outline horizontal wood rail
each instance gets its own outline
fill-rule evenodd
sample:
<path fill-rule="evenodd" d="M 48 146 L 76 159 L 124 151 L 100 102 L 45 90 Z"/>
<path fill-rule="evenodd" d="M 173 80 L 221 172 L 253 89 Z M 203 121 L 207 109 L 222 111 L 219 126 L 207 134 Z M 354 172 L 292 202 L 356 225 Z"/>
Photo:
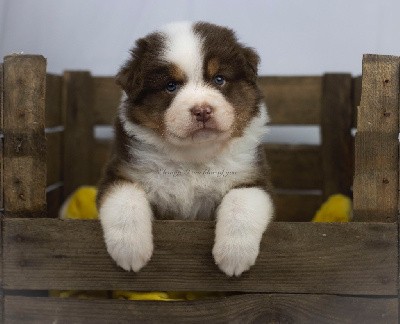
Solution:
<path fill-rule="evenodd" d="M 200 323 L 210 322 L 215 323 L 345 323 L 397 323 L 397 298 L 350 297 L 321 295 L 277 294 L 245 294 L 221 298 L 182 302 L 162 302 L 140 301 L 110 300 L 85 300 L 50 298 L 36 298 L 9 296 L 5 298 L 5 322 L 48 323 L 60 322 L 65 323 L 85 323 L 89 321 L 95 323 L 169 322 Z"/>
<path fill-rule="evenodd" d="M 139 273 L 127 272 L 117 267 L 108 255 L 104 245 L 100 224 L 96 221 L 66 221 L 55 219 L 4 219 L 3 224 L 3 269 L 5 289 L 81 289 L 104 290 L 129 289 L 136 290 L 205 291 L 218 291 L 363 295 L 378 295 L 393 296 L 397 294 L 397 224 L 365 223 L 330 224 L 316 223 L 273 223 L 265 233 L 256 265 L 248 272 L 237 278 L 229 278 L 220 271 L 214 263 L 211 254 L 214 237 L 214 222 L 156 221 L 154 225 L 155 252 L 149 264 Z"/>

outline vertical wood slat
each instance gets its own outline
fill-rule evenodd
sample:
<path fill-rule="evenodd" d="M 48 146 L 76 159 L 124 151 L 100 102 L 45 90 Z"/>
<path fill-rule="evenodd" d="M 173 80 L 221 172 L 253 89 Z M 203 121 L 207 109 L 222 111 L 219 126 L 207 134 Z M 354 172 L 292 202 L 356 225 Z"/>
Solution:
<path fill-rule="evenodd" d="M 398 206 L 399 159 L 398 155 L 399 149 L 398 141 L 399 127 L 399 84 L 400 58 L 394 56 L 364 55 L 363 63 L 362 93 L 360 106 L 358 112 L 358 130 L 356 136 L 356 157 L 354 187 L 354 220 L 361 221 L 395 222 L 397 220 Z"/>
<path fill-rule="evenodd" d="M 45 114 L 46 121 L 45 123 L 46 127 L 54 127 L 62 125 L 62 99 L 61 95 L 62 89 L 62 76 L 58 75 L 48 74 L 46 76 L 46 109 Z"/>
<path fill-rule="evenodd" d="M 353 154 L 351 130 L 352 120 L 352 78 L 350 74 L 325 74 L 323 78 L 321 114 L 321 137 L 322 141 L 321 150 L 323 180 L 323 194 L 325 199 L 333 194 L 340 193 L 350 196 L 350 190 L 352 182 L 353 168 Z"/>
<path fill-rule="evenodd" d="M 3 205 L 3 117 L 3 73 L 3 65 L 4 64 L 0 63 L 0 132 L 1 136 L 0 143 L 0 209 L 1 207 L 0 216 L 0 261 L 1 259 L 0 266 L 0 285 L 1 289 L 0 294 L 0 319 L 1 323 L 4 323 L 4 304 L 3 281 L 3 223 L 3 209 L 2 211 Z"/>
<path fill-rule="evenodd" d="M 3 101 L 4 97 L 3 92 L 3 65 L 4 64 L 0 63 L 0 136 L 1 134 L 0 141 L 0 209 L 4 208 L 3 207 L 3 142 L 4 138 L 3 133 Z"/>
<path fill-rule="evenodd" d="M 73 192 L 78 186 L 88 184 L 90 180 L 91 171 L 90 166 L 91 151 L 93 147 L 93 118 L 92 114 L 93 98 L 93 87 L 91 74 L 86 71 L 78 71 L 74 72 L 66 71 L 63 77 L 63 110 L 65 131 L 64 144 L 64 161 L 63 165 L 64 185 L 64 195 L 66 196 Z"/>
<path fill-rule="evenodd" d="M 46 186 L 46 147 L 44 125 L 45 127 L 45 100 L 46 78 L 46 60 L 43 56 L 29 55 L 13 55 L 4 57 L 4 103 L 3 118 L 4 140 L 4 202 L 5 216 L 27 216 L 32 217 L 45 215 L 46 206 L 45 190 Z"/>

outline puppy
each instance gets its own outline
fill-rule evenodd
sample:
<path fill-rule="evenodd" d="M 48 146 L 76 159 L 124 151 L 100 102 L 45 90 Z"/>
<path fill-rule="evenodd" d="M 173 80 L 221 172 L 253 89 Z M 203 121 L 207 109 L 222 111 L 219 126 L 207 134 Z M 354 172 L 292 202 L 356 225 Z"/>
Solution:
<path fill-rule="evenodd" d="M 215 241 L 212 252 L 215 262 L 221 270 L 229 276 L 238 276 L 255 264 L 263 233 L 273 217 L 273 205 L 269 190 L 268 172 L 260 144 L 268 117 L 256 80 L 259 57 L 252 49 L 239 43 L 232 30 L 205 22 L 193 23 L 182 22 L 170 24 L 158 31 L 138 40 L 131 52 L 131 57 L 121 68 L 116 79 L 124 91 L 115 124 L 115 140 L 112 155 L 100 184 L 97 202 L 107 250 L 116 263 L 125 270 L 139 271 L 151 258 L 153 251 L 152 219 L 216 220 Z"/>

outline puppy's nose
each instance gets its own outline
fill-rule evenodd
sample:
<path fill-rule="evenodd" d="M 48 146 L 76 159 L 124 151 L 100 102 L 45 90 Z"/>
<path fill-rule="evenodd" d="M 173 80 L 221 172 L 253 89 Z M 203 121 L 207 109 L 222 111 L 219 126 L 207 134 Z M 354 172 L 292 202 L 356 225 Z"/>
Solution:
<path fill-rule="evenodd" d="M 211 117 L 212 113 L 213 110 L 211 106 L 207 105 L 197 105 L 192 108 L 191 109 L 191 113 L 195 116 L 197 121 L 200 121 L 204 123 L 208 121 Z"/>

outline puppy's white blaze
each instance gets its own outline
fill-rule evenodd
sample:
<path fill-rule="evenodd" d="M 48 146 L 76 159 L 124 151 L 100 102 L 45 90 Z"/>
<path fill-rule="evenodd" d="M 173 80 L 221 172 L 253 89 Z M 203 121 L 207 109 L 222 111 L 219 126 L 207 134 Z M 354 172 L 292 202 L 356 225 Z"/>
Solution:
<path fill-rule="evenodd" d="M 152 211 L 148 200 L 144 191 L 134 184 L 127 183 L 118 185 L 108 191 L 99 209 L 99 216 L 103 230 L 108 252 L 118 265 L 127 270 L 138 271 L 147 263 L 151 256 L 153 251 L 152 230 Z"/>
<path fill-rule="evenodd" d="M 212 121 L 217 131 L 225 132 L 229 131 L 234 121 L 234 109 L 231 105 L 218 90 L 212 88 L 205 85 L 198 85 L 190 81 L 189 83 L 180 89 L 164 116 L 164 121 L 168 132 L 178 137 L 183 138 L 189 137 L 192 131 L 198 128 L 198 123 L 192 115 L 190 109 L 197 105 L 207 104 L 213 108 Z"/>
<path fill-rule="evenodd" d="M 217 218 L 215 242 L 213 250 L 213 255 L 216 263 L 224 273 L 230 276 L 234 275 L 238 276 L 243 272 L 248 270 L 255 262 L 259 252 L 259 247 L 263 233 L 272 219 L 274 214 L 272 201 L 269 195 L 264 190 L 257 188 L 238 188 L 230 191 L 225 195 L 217 212 Z"/>
<path fill-rule="evenodd" d="M 166 37 L 165 51 L 162 56 L 165 61 L 174 63 L 184 71 L 189 81 L 197 82 L 201 82 L 202 78 L 203 64 L 203 54 L 202 45 L 203 43 L 201 37 L 194 32 L 193 27 L 193 23 L 189 22 L 177 22 L 166 25 L 161 31 Z"/>

